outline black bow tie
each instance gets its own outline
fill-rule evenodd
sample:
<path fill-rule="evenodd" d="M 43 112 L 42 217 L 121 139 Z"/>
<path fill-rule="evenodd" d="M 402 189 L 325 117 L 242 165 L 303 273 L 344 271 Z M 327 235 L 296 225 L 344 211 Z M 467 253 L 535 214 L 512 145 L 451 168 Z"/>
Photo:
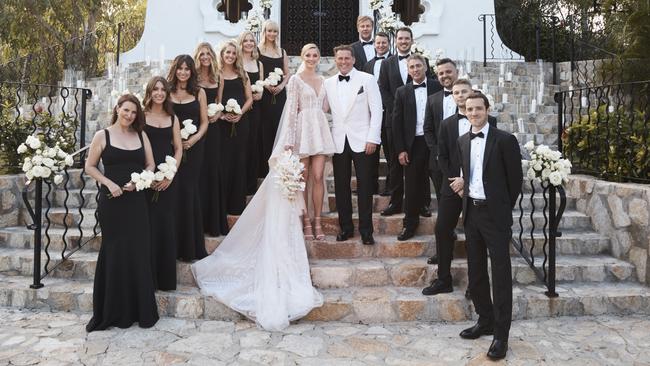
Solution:
<path fill-rule="evenodd" d="M 426 83 L 424 82 L 420 84 L 413 84 L 413 88 L 416 89 L 422 87 L 426 87 Z"/>
<path fill-rule="evenodd" d="M 404 59 L 409 57 L 411 55 L 409 54 L 403 56 L 402 55 L 398 55 L 398 60 L 400 61 Z"/>
<path fill-rule="evenodd" d="M 380 60 L 380 59 L 382 60 L 386 58 L 386 56 L 375 56 L 375 60 Z"/>
<path fill-rule="evenodd" d="M 484 134 L 481 130 L 481 132 L 479 132 L 475 134 L 471 132 L 470 133 L 470 140 L 473 140 L 475 137 L 484 138 Z"/>
<path fill-rule="evenodd" d="M 452 95 L 452 91 L 450 91 L 444 90 L 444 96 L 446 97 Z"/>
<path fill-rule="evenodd" d="M 368 45 L 373 45 L 373 41 L 369 41 L 367 42 L 361 41 L 361 45 L 363 46 Z"/>
<path fill-rule="evenodd" d="M 464 115 L 460 113 L 458 113 L 458 120 L 465 119 L 466 119 L 468 118 Z M 482 132 L 481 133 L 482 135 Z"/>
<path fill-rule="evenodd" d="M 348 75 L 344 76 L 339 74 L 338 78 L 340 82 L 341 81 L 344 81 L 349 82 L 350 78 L 350 76 Z"/>

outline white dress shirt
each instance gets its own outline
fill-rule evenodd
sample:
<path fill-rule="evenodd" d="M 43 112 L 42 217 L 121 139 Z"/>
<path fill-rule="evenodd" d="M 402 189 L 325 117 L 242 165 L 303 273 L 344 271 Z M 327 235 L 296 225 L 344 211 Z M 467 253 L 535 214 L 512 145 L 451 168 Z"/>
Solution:
<path fill-rule="evenodd" d="M 422 82 L 425 86 L 414 89 L 415 98 L 416 102 L 416 123 L 415 136 L 424 136 L 424 129 L 423 131 L 425 113 L 428 95 L 427 93 L 426 80 Z M 414 82 L 414 86 L 416 85 Z"/>
<path fill-rule="evenodd" d="M 338 80 L 338 75 L 343 75 L 339 72 L 337 75 L 337 92 L 340 104 L 344 107 L 346 111 L 352 101 L 354 96 L 352 93 L 352 89 L 351 84 L 355 69 L 352 69 L 352 71 L 346 75 L 350 77 L 350 81 Z"/>
<path fill-rule="evenodd" d="M 401 60 L 399 60 L 399 56 L 405 56 L 403 55 L 398 53 L 398 63 L 402 80 L 405 85 L 408 77 L 407 62 L 408 57 L 404 58 Z"/>
<path fill-rule="evenodd" d="M 457 107 L 452 95 L 451 94 L 447 96 L 444 96 L 443 101 L 443 119 L 445 119 L 455 114 L 457 109 Z M 445 88 L 444 91 L 449 91 L 449 90 Z"/>
<path fill-rule="evenodd" d="M 378 81 L 380 73 L 382 62 L 383 64 L 384 59 L 377 59 L 375 62 L 373 70 L 373 74 L 375 78 L 376 81 Z M 378 55 L 375 57 L 386 57 L 387 55 L 387 53 L 383 55 Z"/>
<path fill-rule="evenodd" d="M 486 199 L 483 183 L 483 162 L 486 142 L 488 135 L 489 127 L 489 122 L 478 132 L 483 132 L 484 138 L 476 137 L 470 141 L 470 166 L 469 189 L 469 197 L 476 199 Z"/>
<path fill-rule="evenodd" d="M 471 125 L 469 121 L 466 117 L 463 117 L 458 120 L 458 135 L 459 137 L 470 131 Z"/>
<path fill-rule="evenodd" d="M 374 58 L 375 54 L 374 46 L 371 42 L 371 44 L 367 44 L 362 46 L 363 49 L 366 57 L 366 61 L 369 61 Z M 367 42 L 360 38 L 359 37 L 359 41 L 363 43 L 363 42 Z M 369 40 L 372 41 L 372 38 Z"/>

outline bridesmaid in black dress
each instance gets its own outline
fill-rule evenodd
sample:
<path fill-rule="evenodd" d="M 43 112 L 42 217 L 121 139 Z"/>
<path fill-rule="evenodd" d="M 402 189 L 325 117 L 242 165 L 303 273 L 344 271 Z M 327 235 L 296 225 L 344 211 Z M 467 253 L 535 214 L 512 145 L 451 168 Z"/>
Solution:
<path fill-rule="evenodd" d="M 86 331 L 103 330 L 113 326 L 126 329 L 136 322 L 143 328 L 150 328 L 159 320 L 151 265 L 151 247 L 148 208 L 144 191 L 137 192 L 134 185 L 129 183 L 131 173 L 154 169 L 154 162 L 150 143 L 146 134 L 142 132 L 145 122 L 140 102 L 135 96 L 128 94 L 120 97 L 113 111 L 111 126 L 95 134 L 91 144 L 85 166 L 85 171 L 101 185 L 98 206 L 98 216 L 102 232 L 102 241 L 95 273 L 93 293 L 93 316 L 86 327 Z M 104 174 L 97 168 L 100 158 L 104 167 Z"/>
<path fill-rule="evenodd" d="M 229 99 L 235 99 L 241 108 L 241 114 L 221 113 L 218 122 L 220 137 L 218 148 L 221 159 L 219 166 L 220 182 L 223 196 L 220 201 L 226 203 L 227 214 L 240 215 L 245 208 L 246 200 L 246 169 L 248 148 L 247 144 L 249 133 L 249 123 L 247 114 L 253 103 L 252 95 L 247 73 L 243 68 L 241 51 L 233 40 L 226 42 L 220 52 L 221 62 L 220 77 L 222 81 L 219 90 L 218 100 L 225 106 Z"/>
<path fill-rule="evenodd" d="M 221 187 L 219 181 L 218 163 L 219 129 L 217 125 L 217 116 L 208 117 L 208 127 L 205 139 L 205 148 L 204 157 L 200 180 L 200 190 L 204 232 L 212 236 L 224 235 L 228 233 L 227 215 L 225 213 L 225 202 L 219 201 Z M 219 80 L 216 55 L 211 45 L 206 42 L 202 42 L 197 47 L 194 58 L 198 66 L 198 77 L 199 85 L 205 92 L 208 104 L 217 103 Z"/>
<path fill-rule="evenodd" d="M 183 160 L 177 173 L 178 195 L 176 211 L 178 238 L 178 249 L 177 256 L 179 260 L 188 261 L 204 258 L 207 254 L 205 247 L 205 243 L 199 183 L 204 156 L 204 137 L 208 126 L 206 96 L 204 90 L 198 86 L 197 75 L 193 58 L 188 55 L 179 55 L 174 59 L 167 78 L 171 89 L 170 98 L 173 104 L 173 110 L 181 123 L 189 118 L 197 128 L 197 132 L 182 142 L 184 153 Z"/>
<path fill-rule="evenodd" d="M 177 239 L 175 208 L 177 197 L 177 188 L 176 179 L 154 182 L 151 190 L 147 190 L 147 197 L 151 227 L 151 237 L 153 257 L 152 264 L 155 285 L 157 289 L 165 291 L 176 290 L 176 275 Z M 169 98 L 170 88 L 167 80 L 160 76 L 156 76 L 149 81 L 146 88 L 144 100 L 144 107 L 146 122 L 144 129 L 150 141 L 156 166 L 164 162 L 167 156 L 174 157 L 178 169 L 183 154 L 179 123 L 174 113 L 172 104 Z"/>
<path fill-rule="evenodd" d="M 250 129 L 248 144 L 249 148 L 247 158 L 247 194 L 251 195 L 255 193 L 257 189 L 257 180 L 264 177 L 262 174 L 267 163 L 262 157 L 262 151 L 260 144 L 262 135 L 261 124 L 261 102 L 263 91 L 262 92 L 252 93 L 253 101 L 252 107 L 248 114 Z M 259 60 L 259 53 L 255 36 L 249 31 L 244 31 L 240 36 L 239 41 L 239 45 L 242 50 L 243 58 L 243 66 L 248 75 L 251 86 L 257 82 L 264 73 L 263 65 Z"/>
<path fill-rule="evenodd" d="M 264 80 L 276 68 L 282 69 L 284 76 L 281 82 L 276 86 L 265 86 L 267 92 L 264 93 L 261 102 L 262 108 L 262 138 L 263 160 L 265 162 L 261 177 L 265 177 L 268 172 L 268 160 L 271 154 L 273 145 L 286 99 L 286 92 L 285 87 L 289 79 L 288 66 L 288 58 L 286 52 L 278 46 L 279 32 L 279 27 L 277 23 L 271 20 L 266 20 L 262 29 L 262 39 L 260 43 L 260 61 L 262 62 L 264 70 Z"/>

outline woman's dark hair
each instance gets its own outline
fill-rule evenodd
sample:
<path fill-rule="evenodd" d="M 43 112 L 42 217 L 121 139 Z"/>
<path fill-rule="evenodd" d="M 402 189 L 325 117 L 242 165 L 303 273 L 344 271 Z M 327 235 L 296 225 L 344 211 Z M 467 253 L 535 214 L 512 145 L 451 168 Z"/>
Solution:
<path fill-rule="evenodd" d="M 198 98 L 199 85 L 198 84 L 198 77 L 196 69 L 194 60 L 191 56 L 186 54 L 176 56 L 170 68 L 167 78 L 172 92 L 176 92 L 178 87 L 178 79 L 176 75 L 177 69 L 184 64 L 189 68 L 191 73 L 187 83 L 186 89 L 188 92 Z"/>
<path fill-rule="evenodd" d="M 118 98 L 117 102 L 113 109 L 111 124 L 115 124 L 118 118 L 118 114 L 117 110 L 126 102 L 130 102 L 136 105 L 136 115 L 135 119 L 131 125 L 132 129 L 138 132 L 142 132 L 144 128 L 145 124 L 145 118 L 143 110 L 141 104 L 140 100 L 135 96 L 131 94 L 124 94 Z"/>
<path fill-rule="evenodd" d="M 159 82 L 161 83 L 166 93 L 166 96 L 162 106 L 163 109 L 168 115 L 173 116 L 175 115 L 170 97 L 169 97 L 171 90 L 170 86 L 167 80 L 161 76 L 153 76 L 147 84 L 143 103 L 144 105 L 144 111 L 147 112 L 151 110 L 153 103 L 151 96 L 155 85 Z"/>

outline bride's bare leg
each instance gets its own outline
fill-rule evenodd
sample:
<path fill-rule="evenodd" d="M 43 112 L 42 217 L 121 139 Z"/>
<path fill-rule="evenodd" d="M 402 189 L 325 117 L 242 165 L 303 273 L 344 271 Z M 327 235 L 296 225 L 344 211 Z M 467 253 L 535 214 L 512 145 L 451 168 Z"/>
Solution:
<path fill-rule="evenodd" d="M 310 178 L 309 174 L 310 166 L 310 158 L 308 157 L 300 160 L 304 165 L 303 178 L 306 183 L 305 189 L 303 193 L 305 202 L 305 211 L 303 217 L 303 233 L 306 240 L 314 240 L 314 234 L 312 230 L 311 220 L 309 214 L 307 207 L 308 189 L 307 185 L 310 185 Z"/>
<path fill-rule="evenodd" d="M 314 211 L 314 231 L 316 239 L 323 240 L 325 236 L 324 235 L 321 224 L 321 215 L 323 206 L 324 192 L 325 189 L 323 179 L 323 175 L 326 158 L 324 155 L 311 156 L 311 172 L 312 196 Z"/>

